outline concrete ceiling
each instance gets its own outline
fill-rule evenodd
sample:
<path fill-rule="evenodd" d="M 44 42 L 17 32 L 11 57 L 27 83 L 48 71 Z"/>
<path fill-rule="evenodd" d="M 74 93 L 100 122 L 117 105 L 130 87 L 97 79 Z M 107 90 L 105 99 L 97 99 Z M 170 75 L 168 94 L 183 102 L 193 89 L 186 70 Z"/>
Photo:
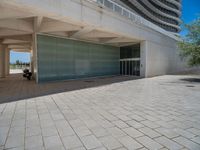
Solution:
<path fill-rule="evenodd" d="M 137 40 L 121 36 L 114 33 L 106 32 L 92 26 L 87 25 L 73 24 L 56 20 L 41 16 L 34 16 L 34 14 L 29 13 L 21 11 L 0 6 L 0 42 L 7 45 L 10 49 L 18 51 L 30 51 L 32 47 L 32 35 L 34 32 L 47 34 L 69 38 L 87 41 L 104 44 L 117 46 L 121 46 L 129 44 L 129 45 L 138 42 Z"/>

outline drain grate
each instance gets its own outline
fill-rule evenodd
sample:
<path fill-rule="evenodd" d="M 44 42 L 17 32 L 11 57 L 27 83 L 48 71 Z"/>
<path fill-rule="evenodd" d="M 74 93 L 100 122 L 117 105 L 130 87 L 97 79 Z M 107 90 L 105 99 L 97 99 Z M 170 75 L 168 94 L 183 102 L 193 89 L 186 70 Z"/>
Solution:
<path fill-rule="evenodd" d="M 90 80 L 86 80 L 88 81 L 83 81 L 89 83 L 94 82 L 96 81 Z"/>
<path fill-rule="evenodd" d="M 196 86 L 190 85 L 186 85 L 186 87 L 194 87 Z"/>

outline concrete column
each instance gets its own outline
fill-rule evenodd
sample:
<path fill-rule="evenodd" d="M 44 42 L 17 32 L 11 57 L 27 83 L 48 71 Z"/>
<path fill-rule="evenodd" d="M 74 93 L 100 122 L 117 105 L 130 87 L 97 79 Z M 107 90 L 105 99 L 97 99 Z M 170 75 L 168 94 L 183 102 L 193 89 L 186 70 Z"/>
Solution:
<path fill-rule="evenodd" d="M 5 51 L 5 74 L 7 77 L 10 73 L 10 49 L 6 48 Z"/>
<path fill-rule="evenodd" d="M 5 70 L 6 72 L 5 67 L 5 56 L 6 46 L 4 45 L 0 45 L 0 78 L 4 78 L 6 75 Z"/>
<path fill-rule="evenodd" d="M 147 77 L 147 63 L 146 65 L 147 61 L 147 51 L 148 45 L 147 47 L 148 43 L 147 41 L 144 41 L 140 43 L 140 76 L 143 77 Z"/>
<path fill-rule="evenodd" d="M 34 70 L 33 59 L 33 47 L 30 51 L 30 70 L 33 74 Z"/>
<path fill-rule="evenodd" d="M 33 77 L 36 81 L 37 83 L 37 45 L 36 41 L 37 43 L 36 38 L 36 33 L 34 33 L 32 37 L 33 37 L 32 45 L 31 56 L 31 72 L 33 73 Z"/>

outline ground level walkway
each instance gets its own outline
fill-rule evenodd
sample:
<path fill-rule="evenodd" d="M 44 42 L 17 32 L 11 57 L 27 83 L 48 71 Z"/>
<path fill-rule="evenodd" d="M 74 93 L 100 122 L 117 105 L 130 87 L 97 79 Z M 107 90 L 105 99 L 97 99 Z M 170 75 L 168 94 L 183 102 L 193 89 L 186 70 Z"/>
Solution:
<path fill-rule="evenodd" d="M 164 150 L 169 149 L 179 149 L 183 150 L 187 149 L 196 150 L 200 150 L 200 76 L 180 75 L 171 75 L 144 79 L 132 80 L 127 77 L 121 77 L 105 78 L 84 80 L 49 83 L 36 85 L 34 81 L 29 81 L 22 79 L 20 74 L 18 75 L 13 75 L 5 79 L 0 79 L 0 149 L 19 150 L 107 150 L 160 149 Z"/>

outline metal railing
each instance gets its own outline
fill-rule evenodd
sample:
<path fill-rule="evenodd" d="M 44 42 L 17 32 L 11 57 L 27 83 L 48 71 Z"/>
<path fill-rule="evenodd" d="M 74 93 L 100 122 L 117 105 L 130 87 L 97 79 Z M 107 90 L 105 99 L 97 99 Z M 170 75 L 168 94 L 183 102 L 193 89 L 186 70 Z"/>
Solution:
<path fill-rule="evenodd" d="M 170 37 L 175 39 L 179 40 L 178 38 L 171 33 L 169 33 L 169 32 L 154 24 L 140 16 L 131 11 L 124 7 L 111 0 L 88 0 L 88 1 L 94 2 L 101 6 L 102 7 L 108 8 L 114 12 L 129 19 L 137 24 L 142 25 L 157 31 Z"/>
<path fill-rule="evenodd" d="M 140 76 L 140 58 L 126 58 L 124 59 L 120 59 L 120 74 L 123 75 L 138 76 Z"/>

